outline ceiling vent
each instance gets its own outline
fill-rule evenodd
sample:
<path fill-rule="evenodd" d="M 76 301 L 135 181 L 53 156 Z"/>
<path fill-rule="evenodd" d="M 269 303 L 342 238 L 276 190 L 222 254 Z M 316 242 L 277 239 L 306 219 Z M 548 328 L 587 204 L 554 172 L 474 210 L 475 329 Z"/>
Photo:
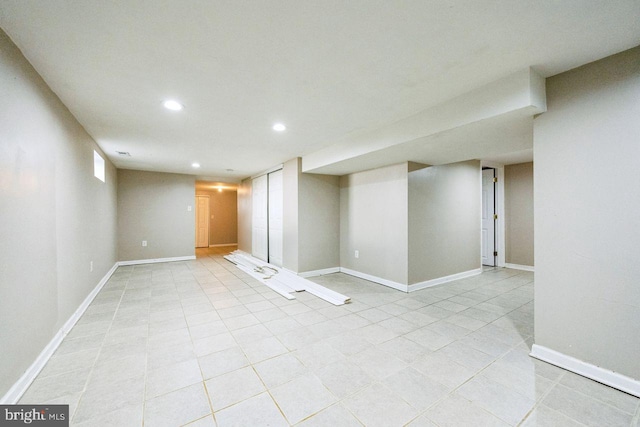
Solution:
<path fill-rule="evenodd" d="M 117 154 L 121 156 L 130 157 L 131 157 L 131 154 L 128 152 L 121 151 L 117 151 Z"/>

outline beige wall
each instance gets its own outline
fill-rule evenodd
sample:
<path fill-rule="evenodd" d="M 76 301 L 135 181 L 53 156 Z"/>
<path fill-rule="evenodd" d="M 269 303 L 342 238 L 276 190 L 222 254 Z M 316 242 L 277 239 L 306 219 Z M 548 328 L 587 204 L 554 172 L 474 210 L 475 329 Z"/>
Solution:
<path fill-rule="evenodd" d="M 507 263 L 529 266 L 534 266 L 534 224 L 533 211 L 533 162 L 505 166 L 504 171 L 505 205 L 505 257 Z"/>
<path fill-rule="evenodd" d="M 138 260 L 188 256 L 193 256 L 195 252 L 195 177 L 188 175 L 127 170 L 118 170 L 118 256 L 120 261 Z M 142 247 L 141 242 L 147 240 L 148 247 Z M 190 205 L 191 211 L 187 210 Z"/>
<path fill-rule="evenodd" d="M 603 368 L 640 380 L 640 332 L 640 265 L 638 258 L 640 243 L 640 119 L 640 47 L 627 51 L 547 79 L 548 112 L 534 119 L 534 189 L 536 278 L 535 291 L 535 343 Z"/>
<path fill-rule="evenodd" d="M 237 196 L 237 217 L 238 225 L 237 227 L 238 249 L 252 254 L 252 204 L 251 181 L 250 179 L 244 179 L 238 187 Z"/>
<path fill-rule="evenodd" d="M 236 244 L 238 239 L 237 235 L 238 223 L 238 207 L 237 193 L 235 190 L 225 189 L 221 192 L 214 190 L 210 191 L 200 190 L 196 190 L 196 195 L 202 195 L 209 196 L 209 212 L 210 216 L 209 233 L 209 245 Z"/>
<path fill-rule="evenodd" d="M 409 228 L 408 245 L 409 284 L 413 284 L 481 268 L 480 239 L 480 228 L 481 208 L 480 203 L 481 171 L 480 162 L 475 160 L 445 165 L 426 167 L 409 172 L 408 181 L 409 195 L 408 206 Z"/>
<path fill-rule="evenodd" d="M 0 30 L 0 259 L 0 326 L 0 396 L 4 395 L 19 378 L 93 289 L 116 262 L 116 176 L 114 166 L 106 160 L 106 184 L 93 177 L 93 150 L 99 150 L 96 144 L 30 65 L 6 35 Z M 93 260 L 93 272 L 89 270 Z"/>
<path fill-rule="evenodd" d="M 346 268 L 402 284 L 408 284 L 408 163 L 399 164 L 349 175 L 341 177 L 340 202 L 340 266 Z M 359 259 L 354 257 L 355 250 L 359 250 Z"/>

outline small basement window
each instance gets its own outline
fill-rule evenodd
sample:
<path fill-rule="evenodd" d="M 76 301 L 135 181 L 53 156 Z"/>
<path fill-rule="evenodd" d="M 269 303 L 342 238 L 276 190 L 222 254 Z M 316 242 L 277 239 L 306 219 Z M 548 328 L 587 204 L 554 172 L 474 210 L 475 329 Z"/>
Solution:
<path fill-rule="evenodd" d="M 99 179 L 103 182 L 105 182 L 105 161 L 102 157 L 98 152 L 94 150 L 94 176 Z"/>

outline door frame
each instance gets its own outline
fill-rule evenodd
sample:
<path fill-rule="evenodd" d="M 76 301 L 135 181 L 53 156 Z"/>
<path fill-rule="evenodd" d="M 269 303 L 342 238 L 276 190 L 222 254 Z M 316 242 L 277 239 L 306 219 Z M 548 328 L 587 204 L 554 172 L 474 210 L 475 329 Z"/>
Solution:
<path fill-rule="evenodd" d="M 481 160 L 481 168 L 486 167 L 495 169 L 496 176 L 498 180 L 495 186 L 495 213 L 499 216 L 495 223 L 495 249 L 498 253 L 496 260 L 496 267 L 506 267 L 506 253 L 505 224 L 504 175 L 504 165 L 499 163 Z M 480 245 L 482 245 L 482 229 L 481 220 L 482 215 L 480 213 Z M 482 207 L 482 179 L 480 179 L 480 204 Z M 482 246 L 480 246 L 480 262 L 482 266 Z"/>

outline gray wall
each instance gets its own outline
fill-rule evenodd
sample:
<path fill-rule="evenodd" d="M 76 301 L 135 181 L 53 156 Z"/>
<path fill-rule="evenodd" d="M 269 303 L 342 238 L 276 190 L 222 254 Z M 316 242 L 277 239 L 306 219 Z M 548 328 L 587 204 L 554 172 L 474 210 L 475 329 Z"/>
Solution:
<path fill-rule="evenodd" d="M 195 177 L 188 175 L 128 170 L 118 170 L 118 256 L 120 261 L 138 260 L 173 257 L 193 256 L 195 252 Z M 148 247 L 142 247 L 141 240 L 147 240 Z M 187 211 L 189 206 L 193 207 L 191 211 Z"/>
<path fill-rule="evenodd" d="M 204 190 L 196 190 L 196 195 L 202 195 L 209 196 L 209 212 L 210 216 L 209 223 L 209 245 L 232 244 L 236 244 L 238 239 L 237 235 L 238 227 L 238 206 L 237 193 L 235 190 L 225 189 L 221 192 L 214 190 L 210 191 Z"/>
<path fill-rule="evenodd" d="M 475 160 L 445 165 L 428 167 L 411 171 L 408 177 L 409 199 L 408 206 L 409 230 L 408 273 L 409 285 L 476 269 L 481 267 L 480 238 L 480 228 L 481 208 L 480 203 L 481 171 L 480 162 Z"/>
<path fill-rule="evenodd" d="M 251 181 L 250 179 L 246 179 L 239 185 L 237 193 L 237 218 L 238 224 L 237 229 L 238 237 L 238 249 L 246 252 L 250 254 L 252 253 L 252 204 Z"/>
<path fill-rule="evenodd" d="M 403 163 L 373 170 L 361 172 L 341 177 L 340 202 L 340 266 L 346 268 L 403 284 L 408 284 L 408 163 Z M 359 259 L 354 258 L 354 250 L 359 250 Z"/>
<path fill-rule="evenodd" d="M 535 343 L 603 368 L 640 380 L 640 332 L 640 265 L 638 258 L 640 243 L 640 46 L 633 49 L 547 79 L 548 112 L 534 119 L 534 183 L 536 285 L 535 290 Z"/>
<path fill-rule="evenodd" d="M 93 177 L 93 150 L 99 150 L 96 144 L 30 65 L 6 35 L 0 30 L 0 257 L 2 261 L 0 269 L 0 359 L 0 396 L 4 395 L 19 378 L 88 295 L 116 262 L 116 176 L 114 166 L 106 159 L 106 184 Z M 91 260 L 95 268 L 90 272 Z"/>
<path fill-rule="evenodd" d="M 304 272 L 341 266 L 340 265 L 340 178 L 336 176 L 303 173 L 300 178 L 299 185 L 299 257 L 298 272 Z"/>
<path fill-rule="evenodd" d="M 313 174 L 305 174 L 301 172 L 301 158 L 295 158 L 283 164 L 284 227 L 283 266 L 295 272 L 303 272 L 335 267 L 339 267 L 340 197 L 339 177 Z"/>
<path fill-rule="evenodd" d="M 505 257 L 507 263 L 529 266 L 534 266 L 534 240 L 533 175 L 533 162 L 505 166 L 504 171 L 505 205 Z"/>
<path fill-rule="evenodd" d="M 294 158 L 284 163 L 283 168 L 283 267 L 295 272 L 299 272 L 299 213 L 298 209 L 299 199 L 299 184 L 301 172 L 301 158 Z"/>

